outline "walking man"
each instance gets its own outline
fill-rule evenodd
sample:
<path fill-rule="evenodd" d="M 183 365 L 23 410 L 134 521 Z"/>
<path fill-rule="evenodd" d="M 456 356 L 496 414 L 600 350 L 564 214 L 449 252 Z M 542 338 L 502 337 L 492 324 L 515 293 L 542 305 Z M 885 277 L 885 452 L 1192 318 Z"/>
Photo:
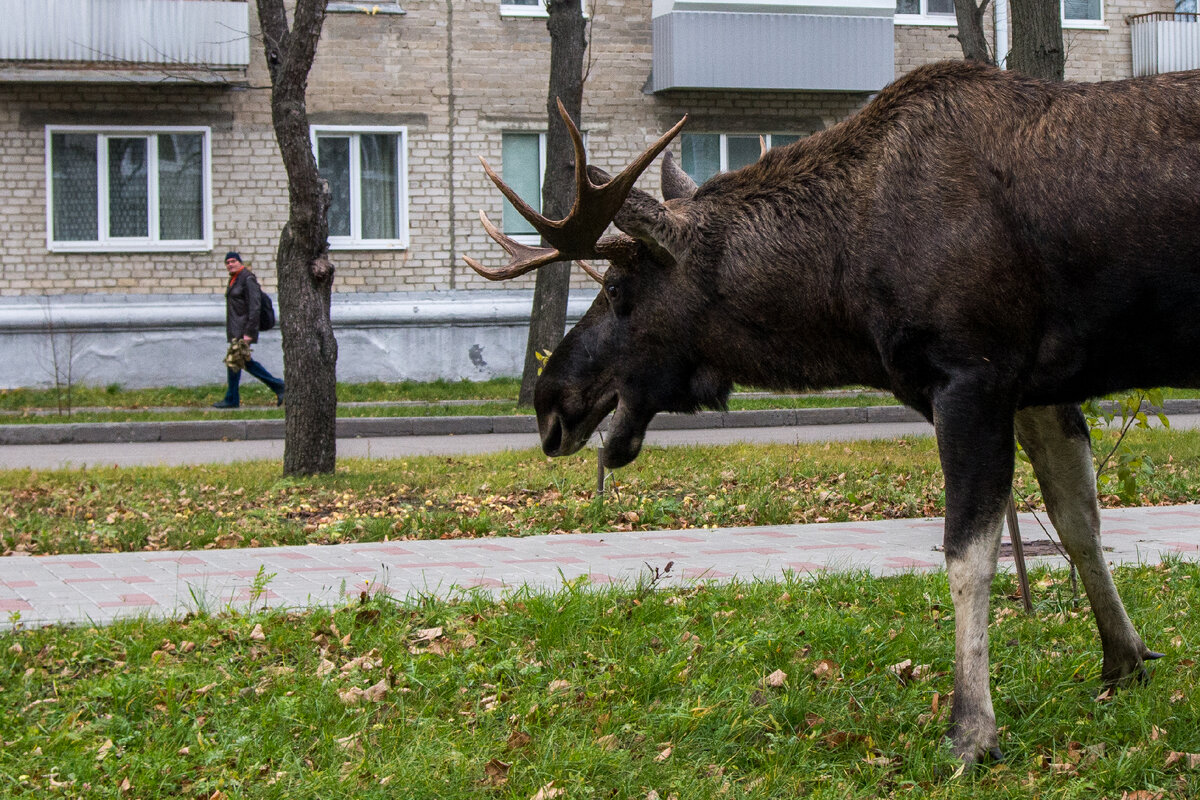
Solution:
<path fill-rule="evenodd" d="M 284 403 L 284 382 L 274 376 L 258 362 L 252 359 L 250 345 L 258 341 L 262 293 L 256 277 L 250 269 L 245 266 L 237 252 L 231 251 L 225 255 L 225 266 L 229 275 L 229 280 L 226 292 L 226 335 L 230 345 L 225 360 L 227 368 L 227 392 L 222 400 L 213 404 L 214 408 L 231 409 L 240 407 L 239 385 L 243 369 L 266 384 L 276 395 L 276 406 Z"/>

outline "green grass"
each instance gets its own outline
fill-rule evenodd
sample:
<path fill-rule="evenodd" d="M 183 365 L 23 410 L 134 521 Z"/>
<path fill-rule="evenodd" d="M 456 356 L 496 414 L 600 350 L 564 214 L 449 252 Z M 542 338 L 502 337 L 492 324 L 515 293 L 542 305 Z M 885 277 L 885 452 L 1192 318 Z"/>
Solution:
<path fill-rule="evenodd" d="M 285 411 L 275 406 L 275 395 L 257 384 L 247 384 L 242 391 L 242 409 L 218 412 L 210 404 L 224 395 L 223 385 L 188 389 L 171 388 L 136 391 L 77 390 L 68 408 L 59 411 L 53 391 L 0 390 L 0 416 L 0 424 L 50 424 L 88 422 L 147 422 L 222 419 L 282 419 Z M 533 409 L 516 405 L 518 383 L 514 380 L 498 379 L 481 383 L 466 382 L 341 384 L 338 388 L 339 418 L 533 414 Z M 768 397 L 733 397 L 728 406 L 732 410 L 853 407 L 899 404 L 893 397 L 866 391 L 842 395 L 817 394 Z M 364 407 L 346 404 L 368 403 Z"/>
<path fill-rule="evenodd" d="M 552 461 L 534 450 L 463 457 L 417 457 L 404 460 L 340 460 L 336 474 L 303 479 L 281 479 L 277 463 L 43 471 L 21 470 L 0 473 L 0 552 L 37 554 L 284 545 L 425 538 L 447 538 L 775 524 L 936 516 L 944 513 L 943 482 L 932 437 L 897 440 L 824 444 L 649 448 L 636 462 L 614 474 L 604 499 L 595 497 L 595 451 Z M 1137 504 L 1170 504 L 1200 501 L 1200 431 L 1134 431 L 1128 441 L 1158 467 L 1143 483 Z M 1019 463 L 1016 481 L 1018 494 L 1036 508 L 1041 499 L 1027 464 Z M 1121 505 L 1119 498 L 1108 496 L 1104 505 Z"/>
<path fill-rule="evenodd" d="M 942 741 L 951 682 L 953 617 L 944 574 L 881 578 L 848 574 L 770 583 L 584 590 L 578 582 L 546 595 L 515 593 L 496 603 L 482 595 L 397 601 L 381 594 L 330 613 L 204 613 L 179 622 L 136 620 L 99 628 L 49 628 L 0 634 L 0 714 L 5 721 L 0 760 L 0 796 L 16 798 L 407 798 L 527 800 L 552 782 L 568 798 L 780 798 L 1087 799 L 1185 800 L 1200 793 L 1200 773 L 1170 762 L 1172 752 L 1200 753 L 1200 709 L 1193 656 L 1200 637 L 1200 572 L 1194 564 L 1173 563 L 1160 567 L 1120 568 L 1116 579 L 1149 645 L 1168 654 L 1152 666 L 1153 681 L 1098 703 L 1100 652 L 1087 604 L 1074 606 L 1063 573 L 1039 573 L 1036 615 L 1017 613 L 1011 576 L 997 577 L 991 630 L 995 703 L 1006 763 L 961 773 Z M 905 660 L 928 668 L 904 682 L 888 668 Z M 348 705 L 342 698 L 370 686 L 383 696 Z M 781 687 L 763 685 L 776 669 L 787 673 Z"/>

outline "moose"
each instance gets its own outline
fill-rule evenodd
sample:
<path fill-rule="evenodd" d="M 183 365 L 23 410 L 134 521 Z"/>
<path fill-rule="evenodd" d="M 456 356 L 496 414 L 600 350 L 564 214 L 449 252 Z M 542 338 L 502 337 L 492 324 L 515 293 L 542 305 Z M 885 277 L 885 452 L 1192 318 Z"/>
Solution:
<path fill-rule="evenodd" d="M 485 230 L 512 256 L 505 267 L 490 268 L 468 257 L 468 265 L 489 279 L 504 280 L 559 260 L 578 260 L 603 289 L 551 356 L 535 388 L 535 406 L 542 449 L 552 457 L 579 451 L 602 419 L 612 413 L 602 458 L 611 469 L 633 461 L 654 414 L 724 407 L 733 382 L 789 390 L 860 384 L 886 389 L 933 423 L 945 480 L 944 552 L 956 618 L 954 693 L 948 736 L 954 753 L 967 764 L 1002 757 L 990 691 L 988 653 L 989 596 L 1014 469 L 1014 435 L 1029 456 L 1052 522 L 1082 578 L 1103 645 L 1102 680 L 1116 686 L 1146 678 L 1145 662 L 1162 656 L 1148 648 L 1129 620 L 1101 551 L 1097 493 L 1088 432 L 1079 404 L 1086 399 L 1136 387 L 1200 385 L 1200 71 L 1090 84 L 1046 82 L 970 62 L 945 62 L 914 70 L 887 86 L 855 116 L 803 140 L 765 153 L 756 163 L 696 185 L 666 153 L 662 161 L 662 203 L 633 185 L 682 128 L 686 117 L 614 178 L 587 163 L 580 134 L 563 111 L 574 142 L 577 197 L 567 218 L 553 221 L 536 213 L 483 162 L 491 179 L 548 244 L 537 248 L 513 242 L 480 213 Z M 587 261 L 609 261 L 603 274 Z"/>

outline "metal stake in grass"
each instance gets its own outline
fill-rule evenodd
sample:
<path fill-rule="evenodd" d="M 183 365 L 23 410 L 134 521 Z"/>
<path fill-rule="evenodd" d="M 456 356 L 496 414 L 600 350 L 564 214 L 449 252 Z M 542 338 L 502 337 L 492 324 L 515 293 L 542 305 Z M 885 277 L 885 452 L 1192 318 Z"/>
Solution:
<path fill-rule="evenodd" d="M 1027 613 L 1032 613 L 1033 609 L 1023 547 L 1016 510 L 1015 501 L 1010 492 L 1006 510 L 1006 515 L 1017 575 L 1024 608 Z"/>

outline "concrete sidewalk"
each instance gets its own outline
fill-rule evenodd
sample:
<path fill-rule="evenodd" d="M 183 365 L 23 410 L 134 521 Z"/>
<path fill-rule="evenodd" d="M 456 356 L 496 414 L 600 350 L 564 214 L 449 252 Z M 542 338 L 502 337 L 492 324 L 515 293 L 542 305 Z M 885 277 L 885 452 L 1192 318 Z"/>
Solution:
<path fill-rule="evenodd" d="M 103 623 L 134 615 L 173 616 L 201 608 L 211 611 L 264 606 L 298 608 L 345 603 L 363 591 L 386 592 L 398 598 L 429 594 L 445 597 L 466 590 L 502 591 L 524 586 L 551 591 L 569 580 L 586 575 L 593 584 L 632 583 L 649 568 L 671 568 L 668 585 L 708 580 L 776 579 L 787 573 L 863 570 L 882 575 L 943 568 L 941 518 L 854 523 L 835 523 L 745 528 L 563 535 L 274 548 L 1 558 L 0 567 L 0 624 Z M 1104 510 L 1104 541 L 1110 564 L 1155 563 L 1167 556 L 1195 557 L 1200 550 L 1200 505 Z M 1022 515 L 1021 526 L 1026 543 L 1047 541 L 1033 515 Z M 1062 564 L 1058 556 L 1037 556 L 1029 561 Z M 1012 568 L 1010 558 L 1002 560 L 1002 568 Z"/>

